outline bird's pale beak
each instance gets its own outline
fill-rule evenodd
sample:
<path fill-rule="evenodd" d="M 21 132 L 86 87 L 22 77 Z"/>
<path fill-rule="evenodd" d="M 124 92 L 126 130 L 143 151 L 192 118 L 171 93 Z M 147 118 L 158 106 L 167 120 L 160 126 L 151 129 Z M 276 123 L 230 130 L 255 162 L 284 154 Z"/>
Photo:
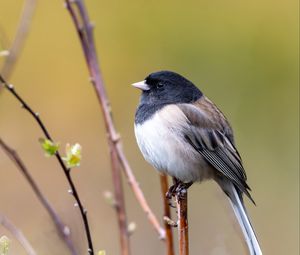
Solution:
<path fill-rule="evenodd" d="M 140 89 L 144 91 L 146 91 L 150 89 L 149 85 L 147 84 L 145 80 L 138 82 L 132 84 L 133 87 Z"/>

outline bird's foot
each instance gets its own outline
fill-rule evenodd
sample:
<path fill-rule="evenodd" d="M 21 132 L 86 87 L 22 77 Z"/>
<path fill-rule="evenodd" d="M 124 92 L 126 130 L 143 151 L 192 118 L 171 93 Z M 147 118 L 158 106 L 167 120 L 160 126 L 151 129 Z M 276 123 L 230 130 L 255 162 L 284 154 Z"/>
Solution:
<path fill-rule="evenodd" d="M 170 200 L 171 198 L 172 200 L 172 197 L 176 195 L 176 190 L 178 186 L 178 183 L 173 184 L 175 185 L 170 186 L 170 187 L 167 193 L 166 194 L 166 198 Z"/>
<path fill-rule="evenodd" d="M 175 191 L 176 196 L 180 199 L 184 199 L 185 195 L 186 197 L 187 189 L 194 183 L 192 182 L 186 183 L 180 182 L 177 187 Z"/>
<path fill-rule="evenodd" d="M 168 199 L 168 203 L 170 207 L 175 208 L 176 208 L 176 204 L 175 206 L 172 202 L 172 197 L 175 197 L 176 193 L 176 190 L 178 186 L 180 181 L 175 178 L 173 178 L 173 183 L 175 183 L 171 186 L 170 187 L 167 193 L 166 194 L 166 198 Z"/>
<path fill-rule="evenodd" d="M 193 184 L 193 182 L 185 183 L 180 181 L 176 179 L 174 180 L 174 184 L 171 186 L 166 194 L 166 198 L 170 200 L 177 195 L 181 196 L 181 197 L 185 195 L 183 194 L 186 193 L 188 188 Z M 182 195 L 181 194 L 182 192 Z"/>

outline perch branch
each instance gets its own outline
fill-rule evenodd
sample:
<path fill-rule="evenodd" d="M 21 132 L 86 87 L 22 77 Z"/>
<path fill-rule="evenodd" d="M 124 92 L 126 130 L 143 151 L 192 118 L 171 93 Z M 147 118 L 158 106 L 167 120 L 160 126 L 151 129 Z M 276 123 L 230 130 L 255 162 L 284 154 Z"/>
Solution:
<path fill-rule="evenodd" d="M 188 201 L 187 190 L 185 189 L 183 190 L 182 190 L 177 194 L 176 195 L 177 211 L 178 215 L 178 227 L 179 247 L 179 255 L 189 255 L 189 248 L 188 227 Z"/>
<path fill-rule="evenodd" d="M 17 228 L 8 218 L 1 214 L 0 215 L 0 224 L 4 227 L 18 240 L 25 250 L 28 255 L 37 255 L 37 254 L 29 242 L 23 234 L 22 231 Z"/>
<path fill-rule="evenodd" d="M 25 40 L 27 36 L 32 19 L 36 6 L 36 0 L 25 0 L 21 16 L 15 37 L 13 42 L 9 50 L 9 54 L 6 58 L 2 68 L 1 71 L 2 75 L 6 77 L 6 78 L 10 77 L 11 74 L 15 65 L 17 58 L 23 48 Z"/>
<path fill-rule="evenodd" d="M 76 201 L 75 205 L 79 207 L 80 212 L 83 222 L 88 244 L 88 254 L 94 255 L 93 245 L 87 216 L 87 211 L 83 206 L 80 199 L 76 188 L 71 176 L 71 169 L 67 168 L 65 165 L 59 152 L 57 151 L 55 155 L 55 156 L 61 167 L 70 186 L 71 192 Z M 38 124 L 39 126 L 48 140 L 53 141 L 46 127 L 39 116 L 39 113 L 33 111 L 31 107 L 24 101 L 16 91 L 13 85 L 7 83 L 5 79 L 4 79 L 2 75 L 0 75 L 0 82 L 4 84 L 5 88 L 20 102 L 22 107 L 33 117 Z"/>
<path fill-rule="evenodd" d="M 70 234 L 68 230 L 68 227 L 63 223 L 58 214 L 43 194 L 31 175 L 26 167 L 24 163 L 16 151 L 11 148 L 0 138 L 0 145 L 4 151 L 7 155 L 13 162 L 18 168 L 24 176 L 26 180 L 27 180 L 33 191 L 41 203 L 47 211 L 55 224 L 59 234 L 63 239 L 66 243 L 71 252 L 72 255 L 78 255 L 78 252 L 76 250 L 71 238 L 70 239 Z"/>
<path fill-rule="evenodd" d="M 166 198 L 166 194 L 168 190 L 168 177 L 165 175 L 160 175 L 160 181 L 161 185 L 162 197 L 164 204 L 164 222 L 166 234 L 166 241 L 167 255 L 174 255 L 174 249 L 173 238 L 172 227 L 168 220 L 171 219 L 171 213 L 168 199 Z"/>
<path fill-rule="evenodd" d="M 161 239 L 165 239 L 165 232 L 148 204 L 142 191 L 135 177 L 122 148 L 120 137 L 116 130 L 112 117 L 111 107 L 107 96 L 99 66 L 93 35 L 93 26 L 91 23 L 83 0 L 65 0 L 66 6 L 70 14 L 78 34 L 87 64 L 91 79 L 103 113 L 105 125 L 107 132 L 111 150 L 115 152 L 131 187 L 140 205 L 148 217 L 150 222 L 159 235 Z"/>

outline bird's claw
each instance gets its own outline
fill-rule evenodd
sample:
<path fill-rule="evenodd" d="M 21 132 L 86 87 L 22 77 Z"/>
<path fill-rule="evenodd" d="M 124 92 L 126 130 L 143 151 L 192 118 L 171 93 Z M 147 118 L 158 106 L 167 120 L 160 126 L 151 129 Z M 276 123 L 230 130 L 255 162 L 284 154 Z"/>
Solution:
<path fill-rule="evenodd" d="M 178 184 L 175 184 L 171 186 L 170 187 L 167 193 L 166 194 L 166 198 L 170 200 L 171 198 L 172 200 L 172 197 L 176 195 L 176 189 L 177 191 Z"/>
<path fill-rule="evenodd" d="M 192 184 L 192 182 L 186 183 L 178 181 L 174 183 L 175 184 L 171 186 L 166 194 L 166 197 L 169 201 L 169 206 L 173 208 L 175 208 L 177 207 L 173 205 L 171 200 L 173 199 L 171 198 L 177 196 L 179 200 L 180 199 L 184 199 L 186 195 L 187 191 L 187 190 Z"/>
<path fill-rule="evenodd" d="M 176 195 L 179 200 L 181 200 L 185 198 L 186 196 L 187 190 L 185 186 L 180 186 L 182 187 L 178 187 L 176 191 Z"/>

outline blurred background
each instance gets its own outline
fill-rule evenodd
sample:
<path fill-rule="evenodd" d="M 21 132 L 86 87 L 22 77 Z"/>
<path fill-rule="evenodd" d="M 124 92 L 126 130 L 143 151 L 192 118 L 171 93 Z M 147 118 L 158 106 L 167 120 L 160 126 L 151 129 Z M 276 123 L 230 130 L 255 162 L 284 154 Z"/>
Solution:
<path fill-rule="evenodd" d="M 143 79 L 148 73 L 163 69 L 173 70 L 182 74 L 199 86 L 205 94 L 217 104 L 230 120 L 235 131 L 236 141 L 244 162 L 256 207 L 247 200 L 246 204 L 264 254 L 278 255 L 283 254 L 295 255 L 299 253 L 299 107 L 298 66 L 298 0 L 281 1 L 260 0 L 248 1 L 131 1 L 97 1 L 87 0 L 86 4 L 91 18 L 94 22 L 97 49 L 117 128 L 122 135 L 124 150 L 149 203 L 158 216 L 162 215 L 161 195 L 158 175 L 143 159 L 136 145 L 133 130 L 134 113 L 139 99 L 139 92 L 131 88 L 130 84 Z M 69 14 L 63 5 L 63 1 L 38 1 L 26 43 L 10 79 L 18 91 L 41 116 L 55 139 L 62 144 L 79 142 L 83 148 L 83 159 L 80 168 L 73 169 L 72 174 L 84 204 L 88 210 L 95 250 L 105 249 L 108 255 L 119 255 L 119 239 L 115 213 L 103 197 L 103 192 L 112 190 L 110 164 L 102 115 L 93 89 L 89 82 L 89 77 L 79 41 Z M 20 108 L 19 103 L 6 91 L 0 91 L 0 137 L 16 149 L 48 198 L 71 229 L 72 235 L 81 254 L 85 254 L 86 241 L 78 210 L 73 208 L 74 200 L 67 192 L 68 187 L 62 172 L 55 159 L 45 157 L 38 140 L 43 134 L 30 116 Z M 190 254 L 222 255 L 246 254 L 241 235 L 226 197 L 213 182 L 206 182 L 200 185 L 193 185 L 189 192 Z M 48 255 L 70 254 L 68 250 L 58 237 L 51 220 L 18 170 L 0 149 L 0 212 L 10 218 L 23 232 L 39 254 Z M 125 181 L 124 182 L 128 220 L 137 223 L 137 229 L 131 238 L 132 254 L 165 254 L 164 245 L 159 240 Z M 14 38 L 23 4 L 21 0 L 0 0 L 0 50 L 6 50 Z M 0 235 L 6 235 L 12 239 L 10 254 L 25 254 L 22 246 L 0 225 Z M 0 65 L 6 60 L 2 55 Z"/>

